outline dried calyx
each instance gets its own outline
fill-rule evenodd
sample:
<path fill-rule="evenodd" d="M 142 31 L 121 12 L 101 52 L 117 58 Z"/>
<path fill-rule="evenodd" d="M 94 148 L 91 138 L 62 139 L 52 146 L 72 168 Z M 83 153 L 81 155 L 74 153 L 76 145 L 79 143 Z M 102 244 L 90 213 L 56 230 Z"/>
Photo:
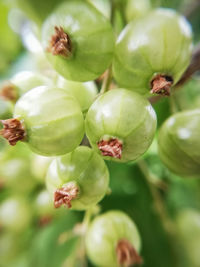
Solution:
<path fill-rule="evenodd" d="M 16 145 L 17 142 L 21 140 L 21 141 L 25 139 L 25 134 L 26 136 L 25 130 L 23 126 L 23 125 L 20 120 L 16 119 L 10 119 L 6 120 L 1 120 L 2 125 L 3 123 L 4 128 L 0 131 L 0 135 L 1 135 L 6 139 L 8 140 L 9 144 L 13 146 Z"/>
<path fill-rule="evenodd" d="M 47 50 L 47 51 L 52 53 L 54 55 L 61 55 L 65 57 L 69 57 L 71 54 L 72 50 L 72 46 L 70 38 L 68 34 L 63 31 L 65 30 L 61 27 L 59 27 L 55 26 L 55 35 L 54 33 L 51 37 L 50 44 Z"/>
<path fill-rule="evenodd" d="M 124 239 L 122 240 L 120 240 L 117 245 L 116 250 L 118 264 L 121 266 L 130 267 L 128 266 L 133 266 L 136 264 L 142 264 L 142 259 L 138 254 L 134 247 L 130 244 L 130 242 Z"/>
<path fill-rule="evenodd" d="M 38 225 L 39 223 L 39 227 L 43 227 L 49 224 L 52 220 L 52 216 L 48 215 L 44 215 L 46 216 L 42 216 L 39 220 Z"/>
<path fill-rule="evenodd" d="M 164 95 L 166 96 L 170 96 L 170 91 L 171 87 L 173 84 L 173 80 L 170 76 L 158 74 L 158 75 L 155 76 L 151 82 L 151 91 L 149 92 L 156 94 Z"/>
<path fill-rule="evenodd" d="M 55 208 L 58 208 L 63 205 L 69 207 L 67 208 L 71 208 L 71 202 L 72 200 L 77 198 L 80 190 L 79 189 L 78 184 L 74 182 L 70 182 L 68 183 L 55 191 L 54 194 L 54 204 Z"/>
<path fill-rule="evenodd" d="M 2 87 L 0 91 L 0 97 L 4 99 L 9 101 L 16 102 L 16 101 L 18 97 L 17 91 L 15 87 L 12 83 L 8 82 L 6 82 Z"/>
<path fill-rule="evenodd" d="M 101 152 L 103 156 L 109 156 L 115 158 L 121 159 L 122 155 L 122 150 L 123 146 L 121 141 L 116 138 L 111 138 L 108 140 L 102 140 L 97 143 L 98 147 Z"/>

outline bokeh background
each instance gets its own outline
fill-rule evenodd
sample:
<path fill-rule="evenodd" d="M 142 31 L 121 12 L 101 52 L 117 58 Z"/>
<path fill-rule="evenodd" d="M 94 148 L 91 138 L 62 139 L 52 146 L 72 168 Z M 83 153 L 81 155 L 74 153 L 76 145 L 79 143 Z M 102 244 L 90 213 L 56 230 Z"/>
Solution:
<path fill-rule="evenodd" d="M 141 254 L 144 260 L 144 267 L 200 267 L 200 179 L 183 178 L 173 174 L 161 163 L 157 151 L 157 138 L 142 159 L 134 164 L 120 164 L 107 162 L 110 171 L 111 179 L 110 189 L 111 193 L 106 196 L 97 209 L 96 213 L 114 209 L 124 210 L 136 223 L 142 238 L 142 250 Z M 11 148 L 0 138 L 0 267 L 61 267 L 77 267 L 92 266 L 85 255 L 83 239 L 73 234 L 74 227 L 83 220 L 84 213 L 69 211 L 64 208 L 54 210 L 52 202 L 45 188 L 45 174 L 51 159 L 39 156 L 33 153 L 22 143 Z M 29 0 L 0 0 L 0 84 L 11 78 L 16 72 L 27 70 L 39 72 L 48 76 L 52 69 L 47 62 L 37 39 L 38 34 L 37 27 L 27 18 L 27 14 L 39 24 L 41 17 L 45 17 L 52 8 L 61 1 L 35 1 L 30 12 Z M 154 105 L 158 119 L 158 127 L 160 127 L 167 117 L 177 108 L 182 110 L 200 107 L 200 79 L 198 72 L 192 79 L 185 84 L 183 88 L 177 91 L 173 99 L 163 98 Z M 197 46 L 200 39 L 200 0 L 152 0 L 152 7 L 168 7 L 173 8 L 185 15 L 192 25 L 194 36 L 194 42 Z M 12 108 L 10 103 L 0 101 L 0 111 L 1 119 L 9 118 Z M 117 26 L 115 31 L 121 31 L 123 18 L 119 11 L 116 15 Z M 115 2 L 122 8 L 126 1 L 121 4 L 119 0 Z M 21 8 L 20 10 L 17 5 L 17 1 Z M 45 11 L 40 14 L 40 9 Z M 105 2 L 109 0 L 101 0 Z"/>

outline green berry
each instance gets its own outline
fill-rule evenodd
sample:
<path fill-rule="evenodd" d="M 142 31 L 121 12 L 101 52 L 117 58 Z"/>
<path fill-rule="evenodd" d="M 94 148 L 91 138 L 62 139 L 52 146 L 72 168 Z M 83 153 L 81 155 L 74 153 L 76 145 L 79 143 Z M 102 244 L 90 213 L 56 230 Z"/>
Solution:
<path fill-rule="evenodd" d="M 123 162 L 135 160 L 147 150 L 153 139 L 156 128 L 156 115 L 151 105 L 143 96 L 125 89 L 114 89 L 102 95 L 93 103 L 88 112 L 86 118 L 86 133 L 93 148 L 99 153 L 106 157 L 104 158 Z"/>
<path fill-rule="evenodd" d="M 76 149 L 72 152 L 54 160 L 51 164 L 49 170 L 47 174 L 47 187 L 49 191 L 53 196 L 54 200 L 54 204 L 56 208 L 60 207 L 62 205 L 66 205 L 70 208 L 78 210 L 84 210 L 89 208 L 97 204 L 105 195 L 108 189 L 109 178 L 109 174 L 106 165 L 101 157 L 95 152 L 91 149 L 87 147 L 81 146 Z"/>
<path fill-rule="evenodd" d="M 35 210 L 38 215 L 44 217 L 42 216 L 46 216 L 53 215 L 55 211 L 53 207 L 50 195 L 47 190 L 42 190 L 37 194 L 34 205 L 35 206 Z"/>
<path fill-rule="evenodd" d="M 164 164 L 173 172 L 179 175 L 184 176 L 199 176 L 200 170 L 200 142 L 199 138 L 200 124 L 200 110 L 198 109 L 196 110 L 186 111 L 180 112 L 172 116 L 165 122 L 160 130 L 158 142 L 159 146 L 159 155 Z"/>
<path fill-rule="evenodd" d="M 89 227 L 88 231 L 86 235 L 86 248 L 87 254 L 90 260 L 97 266 L 108 267 L 131 266 L 134 264 L 139 264 L 143 261 L 138 254 L 140 250 L 141 246 L 141 242 L 139 233 L 135 224 L 126 214 L 120 211 L 110 211 L 106 213 L 95 218 Z"/>
<path fill-rule="evenodd" d="M 54 13 L 49 17 L 48 17 L 43 26 L 42 33 L 42 42 L 44 50 L 47 51 L 47 56 L 49 60 L 58 73 L 59 73 L 68 80 L 79 81 L 88 81 L 96 79 L 98 77 L 108 68 L 112 61 L 114 44 L 114 37 L 110 23 L 100 12 L 89 3 L 80 1 L 68 1 L 57 8 Z"/>
<path fill-rule="evenodd" d="M 32 172 L 34 176 L 38 182 L 43 184 L 43 183 L 45 179 L 48 168 L 50 164 L 53 159 L 52 157 L 47 157 L 36 154 L 33 154 L 33 157 L 31 161 L 31 165 L 30 167 Z"/>
<path fill-rule="evenodd" d="M 40 74 L 29 71 L 23 71 L 18 73 L 12 77 L 8 83 L 3 86 L 1 92 L 4 93 L 6 99 L 6 93 L 8 94 L 7 99 L 12 101 L 15 101 L 24 94 L 28 91 L 36 87 L 44 85 L 50 85 L 51 81 L 44 76 L 40 75 Z M 11 97 L 10 99 L 9 99 L 10 95 Z"/>
<path fill-rule="evenodd" d="M 4 128 L 2 135 L 7 138 L 10 144 L 15 145 L 18 140 L 26 142 L 34 152 L 46 156 L 62 155 L 71 151 L 79 145 L 84 135 L 84 122 L 82 113 L 79 105 L 76 101 L 73 96 L 69 95 L 65 90 L 54 87 L 41 86 L 33 89 L 21 97 L 15 106 L 14 115 L 14 119 L 2 121 Z"/>
<path fill-rule="evenodd" d="M 27 17 L 35 22 L 40 25 L 47 16 L 51 13 L 58 3 L 60 3 L 64 0 L 48 0 L 48 2 L 44 1 L 36 0 L 14 0 L 14 1 L 20 9 L 22 9 L 24 13 L 25 13 Z"/>
<path fill-rule="evenodd" d="M 18 143 L 15 147 L 11 147 L 9 146 L 5 148 L 1 156 L 0 157 L 0 179 L 5 187 L 9 189 L 12 192 L 17 192 L 25 194 L 29 194 L 33 189 L 36 185 L 36 182 L 32 173 L 31 167 L 30 166 L 32 159 L 33 155 L 30 151 L 27 146 L 26 146 L 22 143 Z"/>
<path fill-rule="evenodd" d="M 128 0 L 126 6 L 125 12 L 128 23 L 129 22 L 131 21 L 139 18 L 146 15 L 150 10 L 151 6 L 150 0 Z"/>
<path fill-rule="evenodd" d="M 19 232 L 24 231 L 26 227 L 30 224 L 31 215 L 29 206 L 24 199 L 17 197 L 7 198 L 4 202 L 1 203 L 0 208 L 0 218 L 1 226 L 6 229 L 13 232 Z"/>
<path fill-rule="evenodd" d="M 196 267 L 200 266 L 200 259 L 199 255 L 200 245 L 200 214 L 198 210 L 188 208 L 183 210 L 179 211 L 175 219 L 176 232 L 179 240 L 181 249 L 183 249 L 183 253 L 186 255 L 190 262 L 190 266 Z"/>
<path fill-rule="evenodd" d="M 136 91 L 142 94 L 156 93 L 166 95 L 170 95 L 170 87 L 178 81 L 190 62 L 191 52 L 192 47 L 191 36 L 192 35 L 189 23 L 181 16 L 174 11 L 169 9 L 158 9 L 151 12 L 143 18 L 129 23 L 124 29 L 118 38 L 116 46 L 113 67 L 114 76 L 120 86 Z"/>
<path fill-rule="evenodd" d="M 69 81 L 65 79 L 61 76 L 60 75 L 57 82 L 57 86 L 60 88 L 64 89 L 69 93 L 73 95 L 79 103 L 81 107 L 82 112 L 85 113 L 89 108 L 94 101 L 95 98 L 98 92 L 97 87 L 94 82 L 91 81 L 83 83 L 77 82 Z"/>
<path fill-rule="evenodd" d="M 95 8 L 101 12 L 106 18 L 110 19 L 111 13 L 111 5 L 110 1 L 106 0 L 88 0 L 91 4 L 95 6 Z"/>

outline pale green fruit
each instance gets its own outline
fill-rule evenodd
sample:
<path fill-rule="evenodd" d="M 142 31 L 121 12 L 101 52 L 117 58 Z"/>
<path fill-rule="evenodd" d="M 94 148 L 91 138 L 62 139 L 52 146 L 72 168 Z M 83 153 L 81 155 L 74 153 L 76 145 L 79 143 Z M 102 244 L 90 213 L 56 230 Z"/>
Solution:
<path fill-rule="evenodd" d="M 104 155 L 105 159 L 123 162 L 131 161 L 135 160 L 147 150 L 152 142 L 155 134 L 157 121 L 156 119 L 156 115 L 151 105 L 147 99 L 137 93 L 122 89 L 113 89 L 98 97 L 89 110 L 86 117 L 86 134 L 92 146 L 98 153 Z"/>
<path fill-rule="evenodd" d="M 136 253 L 139 253 L 141 246 L 141 241 L 139 233 L 135 224 L 126 214 L 121 211 L 110 211 L 97 217 L 96 217 L 89 227 L 86 236 L 86 248 L 87 254 L 89 258 L 96 266 L 107 267 L 121 267 L 117 259 L 117 247 L 120 241 L 125 240 L 123 241 L 128 241 L 131 246 L 135 249 Z"/>
<path fill-rule="evenodd" d="M 177 113 L 166 120 L 160 129 L 158 141 L 159 155 L 164 164 L 173 172 L 179 175 L 184 176 L 200 176 L 200 141 L 199 137 L 200 127 L 200 109 L 196 109 Z"/>
<path fill-rule="evenodd" d="M 109 175 L 107 167 L 105 163 L 101 157 L 94 151 L 90 148 L 84 146 L 80 146 L 72 152 L 54 160 L 51 164 L 48 171 L 46 181 L 48 190 L 54 199 L 54 204 L 56 208 L 60 207 L 62 205 L 66 205 L 70 208 L 78 210 L 84 210 L 92 207 L 98 203 L 105 195 L 108 189 Z M 66 200 L 64 197 L 66 192 Z M 59 193 L 62 191 L 63 194 Z"/>
<path fill-rule="evenodd" d="M 169 95 L 171 85 L 175 85 L 186 69 L 191 59 L 192 43 L 192 33 L 190 25 L 183 16 L 177 14 L 174 10 L 168 9 L 156 9 L 137 21 L 130 22 L 124 29 L 119 36 L 116 44 L 115 55 L 113 65 L 113 70 L 114 76 L 119 85 L 142 94 L 147 95 L 154 93 Z M 164 84 L 158 78 L 164 78 Z M 154 82 L 159 81 L 159 86 Z"/>
<path fill-rule="evenodd" d="M 2 227 L 10 231 L 15 232 L 19 232 L 23 231 L 29 226 L 31 219 L 31 207 L 27 204 L 25 199 L 18 197 L 12 197 L 5 200 L 5 201 L 0 204 L 0 223 Z"/>
<path fill-rule="evenodd" d="M 73 95 L 79 103 L 81 107 L 82 112 L 85 113 L 94 101 L 96 96 L 98 92 L 97 87 L 93 81 L 85 82 L 83 83 L 79 82 L 75 82 L 67 80 L 60 76 L 59 77 L 56 84 L 57 84 L 58 87 L 64 89 L 69 93 Z"/>

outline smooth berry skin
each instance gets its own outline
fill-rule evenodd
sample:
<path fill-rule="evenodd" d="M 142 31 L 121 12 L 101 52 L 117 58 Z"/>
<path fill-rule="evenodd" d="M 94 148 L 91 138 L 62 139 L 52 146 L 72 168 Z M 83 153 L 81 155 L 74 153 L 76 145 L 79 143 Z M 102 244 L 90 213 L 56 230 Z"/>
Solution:
<path fill-rule="evenodd" d="M 34 203 L 35 213 L 40 216 L 50 216 L 55 214 L 55 210 L 52 204 L 52 201 L 50 195 L 47 190 L 41 190 L 37 195 Z"/>
<path fill-rule="evenodd" d="M 50 52 L 47 52 L 47 58 L 59 74 L 69 80 L 78 81 L 83 82 L 93 80 L 100 76 L 110 65 L 113 57 L 114 43 L 114 36 L 110 22 L 94 7 L 90 4 L 83 1 L 69 1 L 58 7 L 52 15 L 48 17 L 43 26 L 42 31 L 42 43 L 45 51 L 49 46 L 49 42 L 55 31 L 55 26 L 63 28 L 64 32 L 68 34 L 71 42 L 72 51 L 70 57 L 64 57 L 61 55 L 54 55 Z"/>
<path fill-rule="evenodd" d="M 194 209 L 190 208 L 186 208 L 188 209 L 183 209 L 178 212 L 175 218 L 176 233 L 182 249 L 183 249 L 186 256 L 189 261 L 191 266 L 195 266 L 198 267 L 200 264 L 199 252 L 200 236 L 200 215 L 199 210 Z"/>
<path fill-rule="evenodd" d="M 169 76 L 173 79 L 173 85 L 178 81 L 190 62 L 192 47 L 192 34 L 190 25 L 184 18 L 171 9 L 164 9 L 160 8 L 151 12 L 143 18 L 129 23 L 121 33 L 117 40 L 113 65 L 113 72 L 116 80 L 120 86 L 136 91 L 141 94 L 149 94 L 151 87 L 151 81 L 157 74 L 161 74 Z"/>
<path fill-rule="evenodd" d="M 80 107 L 75 98 L 62 89 L 59 89 L 55 87 L 41 86 L 33 89 L 22 96 L 16 104 L 14 112 L 14 117 L 19 119 L 24 125 L 26 134 L 25 141 L 35 153 L 46 156 L 51 156 L 62 155 L 72 151 L 74 149 L 80 144 L 84 134 L 84 122 L 82 113 Z"/>
<path fill-rule="evenodd" d="M 106 0 L 88 0 L 93 6 L 103 14 L 106 18 L 110 19 L 111 15 L 111 2 Z"/>
<path fill-rule="evenodd" d="M 124 89 L 114 89 L 100 96 L 93 104 L 88 111 L 86 118 L 86 134 L 93 148 L 100 154 L 101 154 L 97 144 L 100 141 L 105 138 L 114 137 L 122 141 L 123 145 L 122 155 L 121 159 L 118 159 L 107 156 L 103 158 L 120 162 L 126 162 L 135 160 L 146 151 L 152 142 L 156 129 L 157 122 L 156 115 L 152 107 L 146 98 L 134 92 Z"/>
<path fill-rule="evenodd" d="M 21 9 L 24 12 L 28 18 L 32 20 L 40 26 L 45 19 L 56 7 L 58 3 L 58 2 L 62 2 L 65 0 L 58 0 L 60 1 L 54 0 L 48 0 L 48 4 L 46 1 L 34 0 L 14 0 L 14 1 L 17 5 L 17 7 Z"/>
<path fill-rule="evenodd" d="M 139 0 L 141 1 L 135 0 L 128 0 L 126 4 L 125 13 L 127 21 L 130 22 L 130 21 L 138 19 L 146 15 L 148 11 L 149 13 L 151 6 L 150 0 Z"/>
<path fill-rule="evenodd" d="M 31 165 L 33 157 L 33 154 L 28 147 L 24 144 L 20 142 L 21 143 L 17 143 L 15 147 L 7 146 L 3 151 L 1 155 L 0 153 L 0 180 L 5 188 L 9 189 L 9 191 L 13 193 L 24 194 L 28 195 L 34 189 L 36 185 L 36 181 L 31 169 Z"/>
<path fill-rule="evenodd" d="M 36 73 L 29 71 L 22 71 L 13 76 L 11 80 L 10 79 L 10 83 L 14 86 L 15 90 L 17 90 L 18 96 L 20 97 L 28 91 L 36 87 L 46 85 L 50 85 L 51 83 L 49 79 L 42 75 L 38 73 Z"/>
<path fill-rule="evenodd" d="M 80 190 L 77 198 L 71 201 L 71 209 L 80 210 L 85 210 L 97 204 L 105 195 L 108 189 L 109 179 L 109 173 L 106 165 L 102 158 L 94 151 L 90 148 L 84 146 L 80 146 L 74 150 L 74 151 L 56 159 L 52 162 L 48 171 L 46 179 L 47 188 L 52 196 L 56 190 L 60 188 L 64 185 L 70 182 L 76 182 Z"/>
<path fill-rule="evenodd" d="M 31 219 L 31 212 L 30 207 L 23 198 L 21 198 L 17 196 L 12 196 L 14 197 L 8 198 L 3 202 L 1 203 L 0 208 L 0 216 L 1 226 L 5 229 L 7 230 L 15 233 L 24 231 L 26 227 L 28 227 L 29 224 Z"/>
<path fill-rule="evenodd" d="M 67 91 L 68 93 L 73 95 L 76 99 L 80 105 L 81 109 L 83 113 L 87 112 L 87 111 L 94 101 L 96 96 L 97 96 L 98 91 L 97 87 L 93 81 L 91 81 L 83 83 L 70 81 L 65 79 L 61 76 L 60 75 L 56 83 L 58 87 L 63 89 Z"/>
<path fill-rule="evenodd" d="M 50 157 L 47 157 L 39 155 L 34 153 L 33 156 L 31 163 L 31 170 L 36 180 L 41 184 L 43 184 L 45 179 L 48 168 L 51 162 L 54 158 Z"/>
<path fill-rule="evenodd" d="M 200 170 L 200 142 L 199 138 L 200 122 L 200 109 L 193 110 L 180 112 L 170 117 L 163 125 L 160 130 L 159 135 L 158 141 L 159 147 L 159 154 L 160 158 L 167 167 L 173 172 L 179 175 L 184 176 L 199 176 Z"/>
<path fill-rule="evenodd" d="M 130 244 L 134 247 L 137 252 L 139 252 L 141 247 L 141 241 L 139 233 L 135 224 L 125 213 L 121 211 L 114 210 L 105 213 L 95 218 L 89 227 L 86 236 L 86 248 L 87 254 L 89 258 L 95 266 L 110 267 L 110 266 L 115 267 L 120 267 L 117 261 L 116 248 L 117 244 L 119 241 L 124 239 L 130 242 Z"/>

